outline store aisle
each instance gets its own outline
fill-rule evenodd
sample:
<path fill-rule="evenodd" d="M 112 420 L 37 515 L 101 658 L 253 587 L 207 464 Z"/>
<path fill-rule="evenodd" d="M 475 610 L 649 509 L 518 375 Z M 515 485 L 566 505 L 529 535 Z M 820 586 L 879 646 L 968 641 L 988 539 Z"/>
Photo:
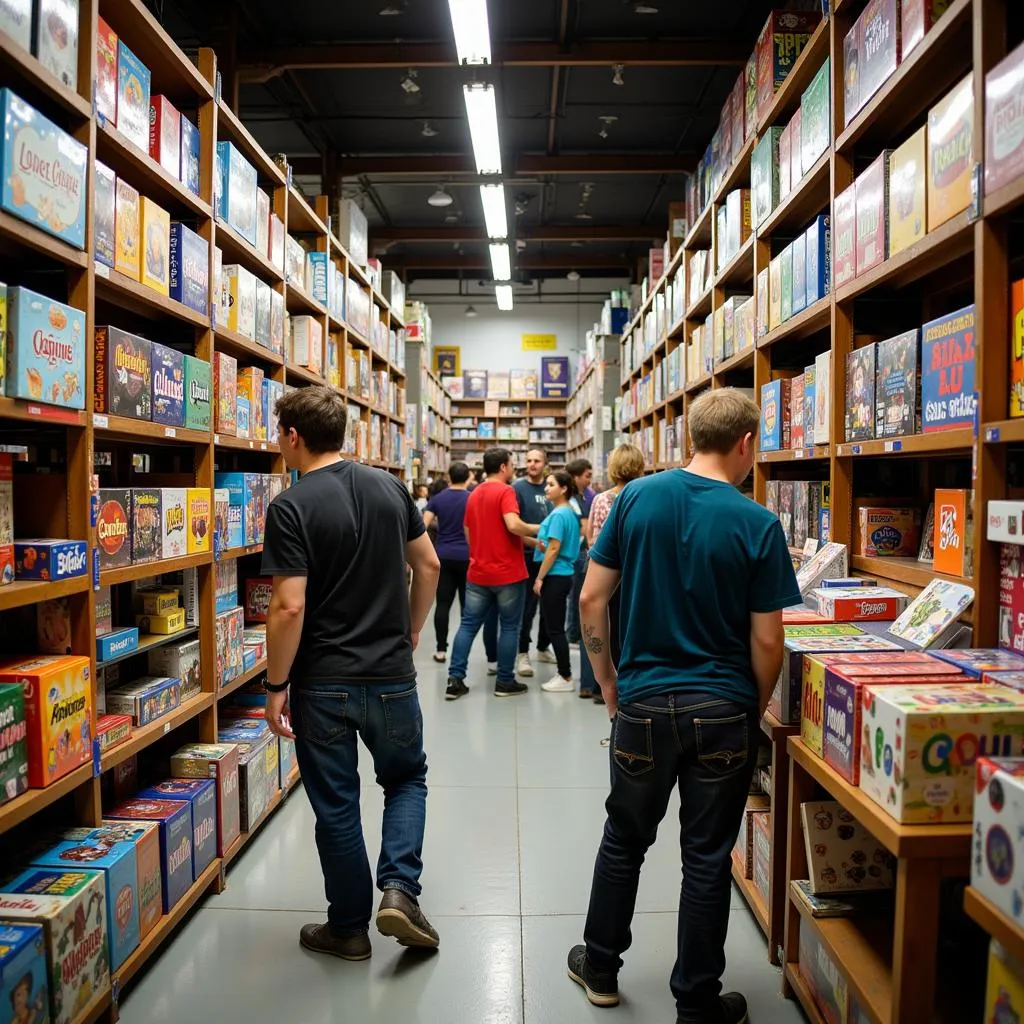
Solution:
<path fill-rule="evenodd" d="M 565 954 L 581 938 L 594 858 L 602 827 L 608 751 L 599 744 L 608 729 L 604 709 L 569 695 L 543 694 L 535 677 L 525 698 L 495 700 L 480 651 L 471 663 L 469 696 L 449 705 L 442 700 L 446 668 L 432 663 L 429 646 L 417 654 L 429 768 L 423 907 L 441 934 L 441 951 L 434 956 L 405 951 L 370 928 L 375 953 L 369 963 L 353 964 L 306 952 L 297 945 L 300 925 L 324 918 L 324 898 L 308 801 L 300 787 L 233 867 L 225 893 L 207 900 L 122 1004 L 123 1024 L 227 1020 L 303 1024 L 362 1024 L 370 1021 L 478 1024 L 560 1024 L 592 1021 L 655 1024 L 675 1020 L 668 979 L 674 956 L 678 876 L 676 807 L 672 808 L 644 868 L 633 931 L 634 943 L 620 977 L 622 1004 L 616 1011 L 594 1009 L 565 974 Z M 778 972 L 767 963 L 763 936 L 737 893 L 730 927 L 726 984 L 746 992 L 752 1024 L 796 1024 L 804 1019 L 795 1005 L 780 998 Z M 382 800 L 366 760 L 362 806 L 371 862 L 378 851 Z"/>

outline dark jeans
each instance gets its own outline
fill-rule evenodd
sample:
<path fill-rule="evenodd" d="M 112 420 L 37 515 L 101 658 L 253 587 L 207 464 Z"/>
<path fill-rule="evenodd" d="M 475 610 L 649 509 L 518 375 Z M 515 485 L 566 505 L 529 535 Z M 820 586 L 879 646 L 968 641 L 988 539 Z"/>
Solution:
<path fill-rule="evenodd" d="M 581 547 L 574 569 L 572 590 L 569 602 L 567 628 L 568 639 L 570 643 L 580 643 L 581 638 L 580 634 L 579 603 L 580 595 L 585 578 L 588 562 L 588 549 Z"/>
<path fill-rule="evenodd" d="M 569 575 L 554 575 L 548 574 L 543 581 L 540 600 L 542 620 L 557 660 L 558 673 L 565 678 L 570 678 L 572 674 L 568 641 L 565 632 L 566 606 L 573 584 L 573 577 Z"/>
<path fill-rule="evenodd" d="M 528 573 L 528 578 L 524 584 L 525 589 L 524 607 L 519 640 L 519 653 L 528 655 L 530 648 L 532 627 L 535 614 L 540 605 L 540 600 L 534 592 L 533 588 L 541 563 L 533 560 L 533 551 L 529 550 L 526 565 Z M 546 651 L 551 644 L 546 631 L 543 614 L 539 618 L 537 648 L 537 652 Z"/>
<path fill-rule="evenodd" d="M 613 663 L 617 669 L 621 654 L 619 635 L 620 589 L 616 588 L 609 602 L 610 650 Z M 581 644 L 581 662 L 580 685 L 581 693 L 588 693 L 595 695 L 600 692 L 586 649 L 585 644 Z"/>
<path fill-rule="evenodd" d="M 670 984 L 680 1012 L 703 1009 L 720 995 L 730 909 L 731 853 L 738 833 L 756 761 L 757 712 L 728 701 L 700 693 L 658 695 L 620 708 L 613 722 L 610 748 L 612 789 L 606 802 L 607 819 L 596 862 L 585 935 L 588 957 L 598 970 L 617 971 L 622 965 L 621 955 L 632 944 L 630 931 L 641 867 L 664 816 L 673 787 L 678 786 L 681 800 L 680 819 L 682 878 L 678 919 L 678 950 Z"/>
<path fill-rule="evenodd" d="M 469 582 L 467 586 L 467 598 L 459 630 L 455 637 L 448 676 L 462 680 L 466 677 L 470 650 L 480 627 L 484 626 L 486 647 L 488 623 L 493 614 L 500 622 L 500 634 L 496 644 L 497 680 L 499 684 L 515 683 L 514 671 L 523 600 L 523 588 L 521 582 L 493 587 L 482 586 Z M 489 651 L 487 657 L 492 660 Z"/>
<path fill-rule="evenodd" d="M 426 814 L 426 760 L 423 748 L 422 720 L 415 682 L 365 686 L 320 682 L 293 688 L 290 701 L 300 773 L 316 818 L 315 837 L 324 879 L 331 933 L 342 938 L 367 931 L 372 914 L 373 884 L 361 826 L 357 736 L 361 737 L 373 757 L 376 779 L 385 794 L 381 847 L 376 876 L 377 888 L 397 887 L 415 898 L 420 894 L 421 857 Z"/>
<path fill-rule="evenodd" d="M 434 625 L 436 637 L 436 650 L 442 652 L 448 650 L 448 633 L 451 608 L 457 594 L 459 598 L 460 612 L 465 608 L 466 575 L 469 564 L 468 560 L 440 559 L 441 568 L 436 594 Z"/>

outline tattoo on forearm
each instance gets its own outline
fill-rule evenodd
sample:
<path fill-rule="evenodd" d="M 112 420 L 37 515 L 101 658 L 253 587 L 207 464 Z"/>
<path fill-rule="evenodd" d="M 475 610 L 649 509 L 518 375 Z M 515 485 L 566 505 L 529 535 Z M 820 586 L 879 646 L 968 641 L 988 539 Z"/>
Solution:
<path fill-rule="evenodd" d="M 584 644 L 588 651 L 595 654 L 601 654 L 604 650 L 605 642 L 601 637 L 597 636 L 594 627 L 585 625 L 584 628 Z"/>

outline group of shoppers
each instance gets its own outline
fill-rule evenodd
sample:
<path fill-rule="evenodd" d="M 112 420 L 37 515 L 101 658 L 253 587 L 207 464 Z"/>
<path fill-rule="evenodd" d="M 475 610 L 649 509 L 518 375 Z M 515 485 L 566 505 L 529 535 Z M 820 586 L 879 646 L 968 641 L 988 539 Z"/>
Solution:
<path fill-rule="evenodd" d="M 730 909 L 730 860 L 755 766 L 758 726 L 783 658 L 782 609 L 801 600 L 779 519 L 736 490 L 752 469 L 759 419 L 757 404 L 735 388 L 706 390 L 687 411 L 694 456 L 688 466 L 623 484 L 628 464 L 610 474 L 616 485 L 602 504 L 578 517 L 579 483 L 571 472 L 548 474 L 544 489 L 551 507 L 539 523 L 527 519 L 509 482 L 514 472 L 509 454 L 497 448 L 484 457 L 485 480 L 465 499 L 464 525 L 470 560 L 463 617 L 453 651 L 449 685 L 464 690 L 468 647 L 493 607 L 499 618 L 496 694 L 523 692 L 514 672 L 526 591 L 562 593 L 583 538 L 568 519 L 586 518 L 591 545 L 579 606 L 581 642 L 611 719 L 610 756 L 611 783 L 583 938 L 568 954 L 568 973 L 594 1005 L 614 1007 L 644 860 L 675 788 L 680 792 L 681 881 L 677 956 L 671 977 L 678 1024 L 743 1024 L 749 1019 L 743 995 L 721 992 Z M 376 885 L 383 892 L 375 918 L 378 931 L 409 947 L 436 948 L 440 938 L 419 906 L 426 799 L 426 763 L 413 657 L 442 570 L 411 493 L 390 475 L 341 458 L 348 406 L 330 387 L 308 387 L 286 394 L 276 405 L 283 458 L 302 478 L 270 503 L 262 568 L 275 582 L 268 617 L 267 722 L 274 734 L 294 738 L 304 784 L 316 817 L 316 841 L 325 880 L 329 920 L 301 928 L 300 942 L 306 949 L 354 961 L 371 957 L 372 880 L 360 822 L 357 735 L 367 743 L 385 799 Z M 545 629 L 557 660 L 565 652 L 550 616 Z M 523 541 L 535 540 L 533 583 Z"/>

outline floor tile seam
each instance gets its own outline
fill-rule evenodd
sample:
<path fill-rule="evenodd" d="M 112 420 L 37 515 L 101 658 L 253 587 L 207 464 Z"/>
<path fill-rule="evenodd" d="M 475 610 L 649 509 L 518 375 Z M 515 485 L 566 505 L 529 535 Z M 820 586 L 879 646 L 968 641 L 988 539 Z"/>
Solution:
<path fill-rule="evenodd" d="M 208 911 L 244 913 L 301 914 L 323 914 L 323 907 L 314 908 L 292 907 L 287 908 L 247 907 L 215 905 L 208 902 L 199 904 L 199 910 Z M 520 919 L 520 915 L 511 913 L 449 914 L 441 914 L 431 913 L 430 917 L 431 921 L 456 921 L 464 919 L 482 920 L 487 919 L 512 922 Z"/>

